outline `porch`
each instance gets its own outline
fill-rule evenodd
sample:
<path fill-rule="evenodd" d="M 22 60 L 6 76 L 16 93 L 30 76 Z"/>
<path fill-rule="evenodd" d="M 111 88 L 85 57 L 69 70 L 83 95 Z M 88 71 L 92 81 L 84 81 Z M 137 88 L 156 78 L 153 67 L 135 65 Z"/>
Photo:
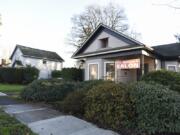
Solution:
<path fill-rule="evenodd" d="M 147 73 L 152 71 L 156 69 L 155 58 L 149 56 L 143 55 L 135 55 L 131 56 L 125 57 L 105 58 L 104 61 L 104 76 L 101 78 L 105 80 L 110 80 L 118 82 L 129 83 L 127 82 L 132 82 L 136 81 L 140 79 L 142 75 L 147 74 Z"/>

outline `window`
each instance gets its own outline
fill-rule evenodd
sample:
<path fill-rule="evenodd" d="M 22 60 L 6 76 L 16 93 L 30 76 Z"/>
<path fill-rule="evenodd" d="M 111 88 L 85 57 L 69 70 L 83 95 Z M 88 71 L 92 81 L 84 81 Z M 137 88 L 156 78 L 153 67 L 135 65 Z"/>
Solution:
<path fill-rule="evenodd" d="M 43 64 L 46 64 L 47 62 L 44 58 L 43 60 Z"/>
<path fill-rule="evenodd" d="M 115 64 L 112 62 L 109 62 L 105 63 L 105 79 L 108 80 L 114 81 L 115 79 Z"/>
<path fill-rule="evenodd" d="M 98 79 L 98 64 L 89 64 L 89 80 L 94 80 Z"/>
<path fill-rule="evenodd" d="M 100 42 L 101 48 L 107 48 L 108 46 L 108 38 L 102 38 L 104 39 L 100 39 Z"/>
<path fill-rule="evenodd" d="M 169 71 L 173 71 L 176 72 L 176 65 L 168 65 L 167 68 Z"/>

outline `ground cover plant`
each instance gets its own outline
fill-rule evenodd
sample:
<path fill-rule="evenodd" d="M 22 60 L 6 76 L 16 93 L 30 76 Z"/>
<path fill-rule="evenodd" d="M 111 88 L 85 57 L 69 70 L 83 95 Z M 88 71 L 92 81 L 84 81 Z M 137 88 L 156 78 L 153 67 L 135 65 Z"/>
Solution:
<path fill-rule="evenodd" d="M 14 118 L 10 116 L 0 109 L 0 135 L 37 135 L 33 133 L 29 128 L 22 124 Z"/>

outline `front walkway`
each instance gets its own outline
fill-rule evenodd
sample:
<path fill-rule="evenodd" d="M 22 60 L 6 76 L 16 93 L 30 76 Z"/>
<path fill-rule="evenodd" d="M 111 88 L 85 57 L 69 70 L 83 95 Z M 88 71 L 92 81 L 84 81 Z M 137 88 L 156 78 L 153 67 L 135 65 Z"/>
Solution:
<path fill-rule="evenodd" d="M 90 123 L 70 115 L 63 115 L 59 112 L 45 105 L 35 104 L 23 104 L 14 100 L 7 96 L 2 93 L 0 93 L 0 106 L 2 106 L 5 112 L 15 117 L 30 128 L 36 133 L 40 135 L 119 135 L 109 130 L 105 130 L 97 127 L 94 125 Z"/>

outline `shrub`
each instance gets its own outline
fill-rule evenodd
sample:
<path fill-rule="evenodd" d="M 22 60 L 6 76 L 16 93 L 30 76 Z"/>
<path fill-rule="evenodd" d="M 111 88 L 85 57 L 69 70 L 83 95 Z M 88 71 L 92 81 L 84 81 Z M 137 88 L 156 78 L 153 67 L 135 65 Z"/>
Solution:
<path fill-rule="evenodd" d="M 142 77 L 142 80 L 147 82 L 151 81 L 149 82 L 153 81 L 160 84 L 167 86 L 169 86 L 170 89 L 180 92 L 180 73 L 170 71 L 164 70 L 161 70 L 157 71 L 151 72 L 147 74 Z"/>
<path fill-rule="evenodd" d="M 22 83 L 23 81 L 23 69 L 19 68 L 0 68 L 0 74 L 1 82 L 6 83 Z"/>
<path fill-rule="evenodd" d="M 101 80 L 95 80 L 93 81 L 85 81 L 80 83 L 79 86 L 78 90 L 71 92 L 73 93 L 68 94 L 66 98 L 61 102 L 57 102 L 55 105 L 56 109 L 57 109 L 66 113 L 74 114 L 79 116 L 83 116 L 84 114 L 85 108 L 85 104 L 84 99 L 86 95 L 86 94 L 88 91 L 89 90 L 93 87 L 99 84 L 106 83 L 105 81 Z"/>
<path fill-rule="evenodd" d="M 53 70 L 51 74 L 52 78 L 61 78 L 62 77 L 61 73 L 62 72 L 58 70 L 54 70 L 54 72 Z"/>
<path fill-rule="evenodd" d="M 33 67 L 28 67 L 24 68 L 0 68 L 0 82 L 7 83 L 12 83 L 16 84 L 29 83 L 38 78 L 39 70 Z"/>
<path fill-rule="evenodd" d="M 87 92 L 85 102 L 86 102 L 85 113 L 85 117 L 90 120 L 101 125 L 101 126 L 111 128 L 117 130 L 119 130 L 126 126 L 130 119 L 132 114 L 130 105 L 131 105 L 129 97 L 128 90 L 124 84 L 117 84 L 110 82 L 109 83 L 101 84 L 94 87 L 90 90 Z"/>
<path fill-rule="evenodd" d="M 162 134 L 169 133 L 179 133 L 180 131 L 180 96 L 177 92 L 169 90 L 170 89 L 166 87 L 159 84 L 155 84 L 155 83 L 148 84 L 144 82 L 140 82 L 133 85 L 130 96 L 134 104 L 135 117 L 132 120 L 131 124 L 135 124 L 134 125 L 135 128 L 142 133 L 146 133 L 150 134 L 155 133 L 164 133 Z"/>
<path fill-rule="evenodd" d="M 25 84 L 30 83 L 34 80 L 38 79 L 39 74 L 39 70 L 37 68 L 28 66 L 25 68 L 23 68 L 23 79 L 24 83 L 27 83 Z"/>
<path fill-rule="evenodd" d="M 78 83 L 70 82 L 67 81 L 67 82 L 60 80 L 52 79 L 50 80 L 38 80 L 34 81 L 26 87 L 24 89 L 21 94 L 21 97 L 26 100 L 29 101 L 48 101 L 46 102 L 61 100 L 70 92 L 71 92 L 77 88 L 78 87 Z"/>
<path fill-rule="evenodd" d="M 53 78 L 57 78 L 58 77 L 59 78 L 60 77 L 64 79 L 64 80 L 73 81 L 82 81 L 83 79 L 83 70 L 82 69 L 72 68 L 64 68 L 60 71 L 53 71 L 52 76 Z"/>

